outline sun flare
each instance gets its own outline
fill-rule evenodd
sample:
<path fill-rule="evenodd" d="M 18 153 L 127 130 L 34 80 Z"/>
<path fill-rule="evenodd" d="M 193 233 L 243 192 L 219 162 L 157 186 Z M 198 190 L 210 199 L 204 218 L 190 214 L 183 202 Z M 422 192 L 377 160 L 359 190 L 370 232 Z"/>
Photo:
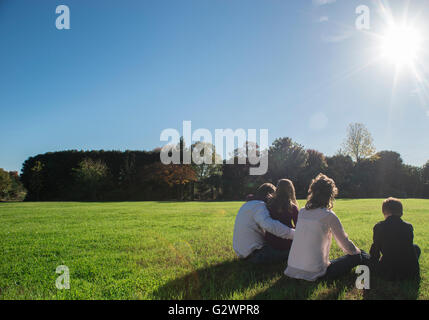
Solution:
<path fill-rule="evenodd" d="M 418 30 L 410 27 L 404 26 L 395 26 L 388 29 L 386 33 L 382 37 L 382 42 L 381 49 L 383 58 L 385 58 L 389 60 L 396 65 L 413 64 L 418 57 L 419 52 L 421 48 L 421 44 L 422 40 Z"/>

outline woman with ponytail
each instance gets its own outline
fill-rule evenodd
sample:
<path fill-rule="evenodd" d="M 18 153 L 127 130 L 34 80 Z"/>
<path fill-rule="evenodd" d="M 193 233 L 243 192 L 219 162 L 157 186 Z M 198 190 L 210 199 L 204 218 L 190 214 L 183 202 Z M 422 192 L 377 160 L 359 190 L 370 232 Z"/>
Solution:
<path fill-rule="evenodd" d="M 281 179 L 277 185 L 276 192 L 268 200 L 268 209 L 269 209 L 271 218 L 279 221 L 290 228 L 295 228 L 298 220 L 298 212 L 299 210 L 296 198 L 294 185 L 289 179 Z M 282 239 L 272 234 L 267 232 L 265 236 L 265 239 L 268 245 L 277 250 L 285 251 L 289 251 L 292 244 L 292 240 L 286 239 Z"/>

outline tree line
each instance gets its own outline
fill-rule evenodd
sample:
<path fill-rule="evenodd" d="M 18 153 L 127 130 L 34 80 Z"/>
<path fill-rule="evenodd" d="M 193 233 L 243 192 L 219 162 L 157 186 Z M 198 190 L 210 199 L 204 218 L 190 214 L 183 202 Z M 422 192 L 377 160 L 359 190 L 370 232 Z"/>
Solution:
<path fill-rule="evenodd" d="M 310 181 L 319 173 L 324 173 L 335 180 L 339 189 L 339 198 L 375 198 L 391 196 L 406 198 L 429 198 L 429 160 L 422 168 L 404 164 L 399 153 L 392 151 L 383 151 L 375 152 L 370 134 L 362 124 L 353 124 L 349 127 L 347 137 L 341 149 L 336 155 L 328 157 L 316 150 L 306 149 L 288 137 L 276 139 L 267 151 L 268 161 L 268 172 L 262 176 L 249 176 L 250 162 L 238 162 L 247 156 L 248 148 L 259 148 L 254 144 L 248 143 L 242 148 L 236 149 L 233 154 L 234 164 L 230 164 L 225 161 L 221 164 L 199 164 L 165 165 L 160 162 L 160 149 L 149 151 L 79 151 L 75 150 L 45 153 L 31 157 L 24 162 L 19 180 L 27 190 L 26 201 L 125 201 L 164 200 L 242 200 L 264 182 L 276 183 L 279 179 L 288 178 L 294 182 L 298 198 L 305 198 Z M 188 147 L 182 139 L 177 148 L 199 148 L 199 150 L 213 150 L 212 157 L 218 157 L 212 145 L 207 148 L 200 148 L 201 141 Z"/>

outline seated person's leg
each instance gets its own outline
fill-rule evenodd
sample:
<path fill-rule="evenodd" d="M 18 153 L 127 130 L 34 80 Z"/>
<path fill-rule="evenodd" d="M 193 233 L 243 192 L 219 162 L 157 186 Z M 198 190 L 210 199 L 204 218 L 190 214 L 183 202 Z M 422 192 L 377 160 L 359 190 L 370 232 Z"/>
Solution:
<path fill-rule="evenodd" d="M 344 275 L 350 272 L 353 268 L 366 262 L 366 256 L 362 257 L 362 253 L 357 255 L 347 255 L 337 259 L 333 260 L 327 270 L 325 277 L 327 279 L 335 279 Z M 367 253 L 362 252 L 365 254 Z"/>
<path fill-rule="evenodd" d="M 289 255 L 290 250 L 278 250 L 268 246 L 269 254 L 270 255 L 266 258 L 268 259 L 270 263 L 287 263 Z"/>
<path fill-rule="evenodd" d="M 255 264 L 261 264 L 265 263 L 266 249 L 266 247 L 263 247 L 263 248 L 255 250 L 247 259 L 250 263 Z"/>
<path fill-rule="evenodd" d="M 270 246 L 266 245 L 261 249 L 257 250 L 250 255 L 252 256 L 249 256 L 248 261 L 255 264 L 270 264 L 282 262 L 287 262 L 289 251 L 282 251 L 274 249 Z"/>
<path fill-rule="evenodd" d="M 361 250 L 361 265 L 365 265 L 370 266 L 371 257 L 370 254 L 369 254 L 363 250 Z"/>

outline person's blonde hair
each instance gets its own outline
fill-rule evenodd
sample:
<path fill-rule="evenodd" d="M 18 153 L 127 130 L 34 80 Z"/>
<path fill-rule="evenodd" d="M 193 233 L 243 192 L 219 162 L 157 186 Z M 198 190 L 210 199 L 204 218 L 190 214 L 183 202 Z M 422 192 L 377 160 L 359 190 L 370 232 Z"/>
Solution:
<path fill-rule="evenodd" d="M 279 180 L 276 188 L 276 192 L 270 197 L 269 204 L 269 208 L 276 208 L 276 210 L 290 210 L 294 206 L 298 207 L 298 202 L 297 204 L 295 189 L 292 181 L 288 179 Z"/>
<path fill-rule="evenodd" d="M 323 208 L 332 209 L 335 197 L 338 195 L 338 190 L 333 179 L 330 178 L 323 174 L 319 174 L 316 178 L 312 180 L 308 192 L 307 202 L 305 208 L 310 209 Z"/>

